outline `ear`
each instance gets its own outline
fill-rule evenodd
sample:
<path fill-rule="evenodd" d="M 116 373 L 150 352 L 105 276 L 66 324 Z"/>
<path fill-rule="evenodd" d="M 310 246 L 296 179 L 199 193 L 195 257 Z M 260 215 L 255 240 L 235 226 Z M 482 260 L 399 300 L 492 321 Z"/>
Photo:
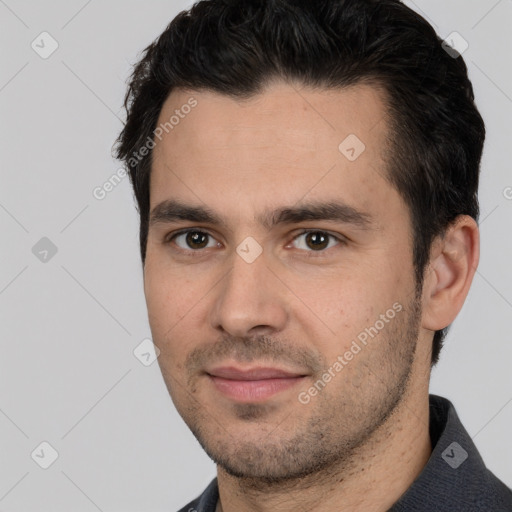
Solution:
<path fill-rule="evenodd" d="M 451 324 L 463 306 L 479 262 L 479 232 L 478 225 L 472 217 L 460 214 L 448 228 L 443 236 L 437 237 L 432 244 L 429 263 L 425 271 L 422 296 L 423 302 L 422 327 L 434 331 L 442 329 Z"/>

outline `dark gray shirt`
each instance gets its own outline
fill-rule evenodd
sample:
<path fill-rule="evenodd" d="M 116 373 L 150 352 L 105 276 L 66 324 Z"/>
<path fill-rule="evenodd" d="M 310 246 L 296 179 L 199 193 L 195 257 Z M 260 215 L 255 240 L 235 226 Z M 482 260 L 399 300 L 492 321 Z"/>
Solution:
<path fill-rule="evenodd" d="M 454 407 L 450 401 L 440 396 L 429 395 L 430 407 L 429 431 L 433 450 L 428 462 L 418 477 L 388 512 L 512 512 L 512 490 L 508 487 L 487 469 L 475 445 L 459 419 Z M 214 478 L 202 494 L 178 512 L 215 512 L 219 495 L 218 491 L 217 478 Z"/>

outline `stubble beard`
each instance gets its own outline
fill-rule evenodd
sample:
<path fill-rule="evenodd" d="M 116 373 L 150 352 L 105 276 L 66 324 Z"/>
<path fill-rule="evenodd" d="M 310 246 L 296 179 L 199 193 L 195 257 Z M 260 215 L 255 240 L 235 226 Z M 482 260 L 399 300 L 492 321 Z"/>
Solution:
<path fill-rule="evenodd" d="M 288 416 L 281 414 L 272 403 L 252 404 L 233 404 L 230 414 L 235 418 L 226 417 L 213 421 L 209 413 L 196 400 L 181 406 L 175 401 L 178 410 L 207 455 L 227 474 L 237 479 L 246 490 L 262 491 L 274 488 L 293 488 L 299 484 L 304 488 L 321 478 L 340 478 L 351 472 L 362 448 L 368 449 L 375 441 L 375 433 L 388 422 L 406 395 L 409 387 L 418 337 L 421 314 L 421 302 L 418 294 L 360 353 L 366 359 L 358 361 L 359 353 L 350 364 L 359 365 L 358 373 L 367 376 L 359 384 L 336 394 L 336 377 L 307 405 L 297 402 L 297 407 Z M 232 435 L 223 424 L 245 421 L 252 432 L 260 432 L 252 439 L 241 431 L 239 436 Z M 301 421 L 301 412 L 307 413 L 307 420 Z M 260 422 L 262 428 L 254 428 Z"/>

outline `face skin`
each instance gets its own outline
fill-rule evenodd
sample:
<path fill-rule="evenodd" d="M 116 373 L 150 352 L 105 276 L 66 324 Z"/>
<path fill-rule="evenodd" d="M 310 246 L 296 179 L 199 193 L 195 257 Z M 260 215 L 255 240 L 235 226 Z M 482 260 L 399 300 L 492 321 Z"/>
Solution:
<path fill-rule="evenodd" d="M 467 219 L 435 249 L 422 293 L 417 297 L 412 260 L 412 236 L 408 209 L 396 190 L 387 182 L 383 152 L 388 131 L 383 99 L 378 89 L 363 85 L 335 91 L 315 90 L 275 82 L 260 95 L 242 102 L 209 91 L 173 91 L 162 108 L 159 123 L 164 123 L 193 96 L 198 105 L 155 145 L 151 178 L 150 209 L 156 220 L 150 225 L 144 274 L 144 286 L 153 340 L 161 352 L 158 360 L 166 384 L 177 410 L 218 468 L 221 510 L 298 510 L 338 510 L 342 498 L 346 510 L 387 510 L 416 478 L 432 452 L 428 432 L 428 388 L 432 333 L 450 322 L 461 307 L 476 264 L 476 227 Z M 270 397 L 250 400 L 230 397 L 219 390 L 208 373 L 223 365 L 245 370 L 260 367 L 279 368 L 303 376 Z M 287 208 L 300 209 L 328 203 L 341 203 L 353 209 L 344 219 L 294 218 L 269 226 L 259 221 L 272 219 L 272 212 Z M 221 223 L 166 215 L 161 203 L 172 200 L 184 206 L 204 208 L 216 216 Z M 351 162 L 338 147 L 352 133 L 366 145 L 364 151 Z M 458 287 L 452 294 L 444 292 L 456 283 Z M 324 385 L 311 392 L 320 378 Z M 451 256 L 444 252 L 447 243 L 452 249 Z M 185 228 L 188 233 L 171 238 Z M 444 303 L 435 300 L 443 294 Z"/>

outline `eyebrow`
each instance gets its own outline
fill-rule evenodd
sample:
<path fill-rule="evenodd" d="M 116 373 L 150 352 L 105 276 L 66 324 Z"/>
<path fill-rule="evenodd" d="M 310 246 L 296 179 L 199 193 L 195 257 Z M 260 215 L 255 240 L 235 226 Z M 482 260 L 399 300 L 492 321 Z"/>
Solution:
<path fill-rule="evenodd" d="M 299 223 L 306 221 L 335 221 L 352 225 L 358 228 L 368 230 L 374 228 L 373 216 L 344 203 L 335 201 L 327 202 L 309 202 L 297 207 L 283 207 L 275 210 L 267 211 L 255 218 L 265 228 L 270 229 L 275 226 Z M 220 226 L 227 228 L 226 222 L 217 214 L 209 208 L 202 206 L 189 205 L 176 200 L 165 200 L 155 206 L 150 213 L 149 226 L 161 223 L 170 223 L 178 221 L 188 221 Z"/>

